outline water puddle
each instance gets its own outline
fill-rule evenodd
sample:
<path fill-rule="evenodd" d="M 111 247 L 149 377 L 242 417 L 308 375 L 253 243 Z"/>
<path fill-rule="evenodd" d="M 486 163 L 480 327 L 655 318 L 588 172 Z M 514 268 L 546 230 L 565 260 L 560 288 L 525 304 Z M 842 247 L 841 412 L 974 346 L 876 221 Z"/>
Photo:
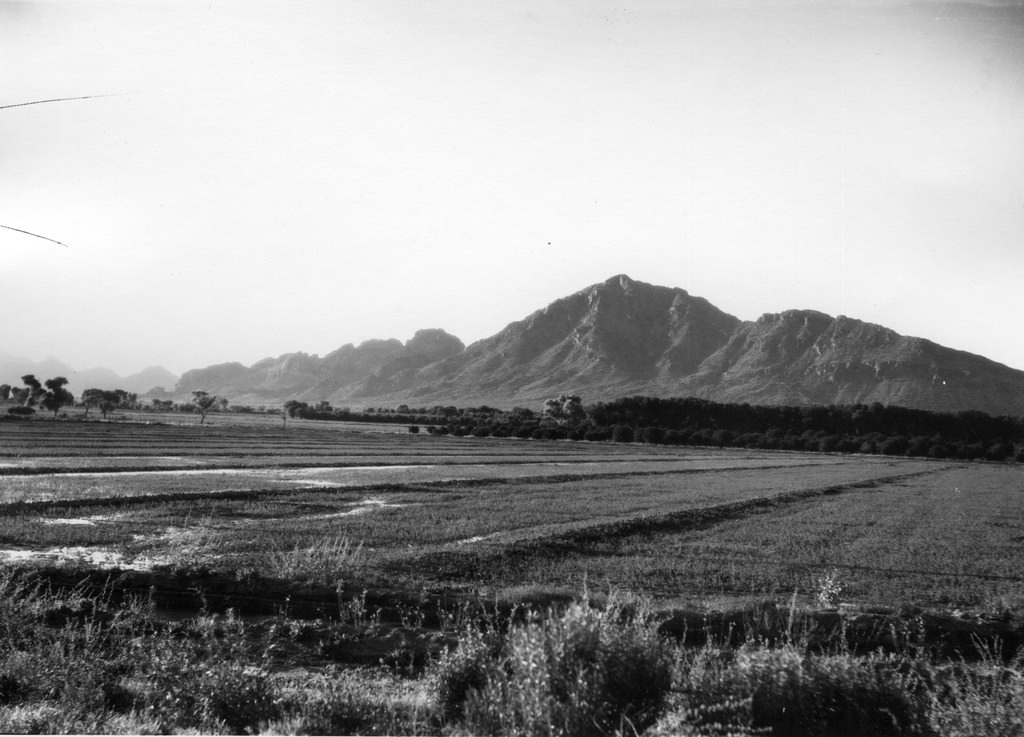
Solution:
<path fill-rule="evenodd" d="M 63 478 L 61 477 L 91 478 L 138 476 L 237 475 L 269 476 L 277 478 L 310 474 L 361 472 L 382 472 L 386 471 L 435 468 L 435 464 L 404 464 L 396 465 L 309 467 L 292 469 L 238 468 L 205 468 L 173 469 L 137 469 L 47 473 L 46 477 Z"/>
<path fill-rule="evenodd" d="M 243 521 L 242 524 L 262 524 L 303 520 L 315 521 L 332 519 L 366 514 L 377 510 L 409 506 L 408 504 L 394 503 L 375 497 L 370 497 L 357 502 L 352 502 L 352 508 L 344 511 L 295 516 Z"/>
<path fill-rule="evenodd" d="M 495 538 L 499 533 L 491 533 L 491 534 L 475 536 L 454 541 L 454 544 L 459 545 L 463 545 L 483 542 L 489 539 Z"/>
<path fill-rule="evenodd" d="M 123 554 L 108 550 L 74 546 L 65 546 L 39 550 L 11 549 L 0 549 L 0 561 L 7 563 L 42 562 L 69 563 L 85 563 L 100 568 L 116 568 L 141 571 L 149 570 L 159 561 L 143 557 L 128 561 Z"/>

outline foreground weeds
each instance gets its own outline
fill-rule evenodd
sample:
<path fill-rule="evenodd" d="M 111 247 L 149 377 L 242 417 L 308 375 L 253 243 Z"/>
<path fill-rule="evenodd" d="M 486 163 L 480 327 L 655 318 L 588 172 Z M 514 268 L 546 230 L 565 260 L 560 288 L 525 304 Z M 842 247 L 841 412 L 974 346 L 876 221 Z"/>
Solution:
<path fill-rule="evenodd" d="M 204 614 L 176 622 L 161 620 L 146 602 L 113 603 L 110 596 L 89 594 L 84 589 L 52 590 L 19 574 L 0 572 L 0 733 L 130 733 L 528 735 L 914 735 L 952 737 L 1024 734 L 1024 670 L 1020 661 L 1004 662 L 995 648 L 981 648 L 980 662 L 935 661 L 923 649 L 856 655 L 840 650 L 822 654 L 786 637 L 749 641 L 737 647 L 712 640 L 701 648 L 686 648 L 659 632 L 660 619 L 645 603 L 612 594 L 598 602 L 587 598 L 541 610 L 515 610 L 500 616 L 483 606 L 441 618 L 443 632 L 433 641 L 458 644 L 430 649 L 425 668 L 397 652 L 376 665 L 352 666 L 356 653 L 384 627 L 371 616 L 309 621 L 280 616 L 254 625 L 231 615 Z"/>
<path fill-rule="evenodd" d="M 618 733 L 625 724 L 640 732 L 654 721 L 661 710 L 672 683 L 672 649 L 657 633 L 657 623 L 648 610 L 638 612 L 616 599 L 600 610 L 583 601 L 572 604 L 560 614 L 531 615 L 502 634 L 491 628 L 484 631 L 468 628 L 457 650 L 441 658 L 430 675 L 439 712 L 445 720 L 472 734 L 513 735 L 555 734 L 573 735 Z"/>
<path fill-rule="evenodd" d="M 920 735 L 926 737 L 961 737 L 1024 734 L 1024 673 L 1019 660 L 1005 665 L 992 653 L 979 663 L 937 662 L 923 648 L 892 653 L 877 652 L 858 656 L 839 646 L 833 653 L 813 652 L 788 632 L 779 632 L 773 646 L 760 639 L 732 647 L 712 641 L 698 649 L 688 649 L 658 635 L 657 618 L 645 607 L 613 597 L 600 609 L 584 601 L 542 616 L 532 615 L 503 632 L 493 627 L 467 628 L 457 649 L 440 658 L 428 674 L 437 718 L 450 734 L 534 735 L 567 737 L 608 734 L 707 737 L 731 735 L 854 736 Z"/>

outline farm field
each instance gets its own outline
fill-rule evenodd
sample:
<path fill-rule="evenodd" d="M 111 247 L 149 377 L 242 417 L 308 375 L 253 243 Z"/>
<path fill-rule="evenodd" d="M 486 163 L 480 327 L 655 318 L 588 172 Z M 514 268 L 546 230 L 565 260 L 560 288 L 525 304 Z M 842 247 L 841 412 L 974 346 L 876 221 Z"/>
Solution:
<path fill-rule="evenodd" d="M 553 719 L 583 719 L 568 734 L 887 734 L 950 735 L 1021 734 L 1024 678 L 1016 652 L 1024 641 L 1024 466 L 887 457 L 579 442 L 432 436 L 329 423 L 279 424 L 247 418 L 245 424 L 187 425 L 128 422 L 0 421 L 0 732 L 363 734 L 545 734 Z M 479 684 L 507 713 L 482 712 L 470 684 Z M 593 731 L 594 708 L 604 715 L 600 732 Z M 506 725 L 534 719 L 529 730 Z M 632 688 L 642 702 L 622 701 Z"/>
<path fill-rule="evenodd" d="M 915 606 L 986 613 L 1024 608 L 1021 526 L 1024 521 L 1024 470 L 1015 465 L 971 464 L 885 457 L 722 450 L 624 444 L 461 438 L 357 431 L 323 422 L 302 426 L 37 422 L 0 424 L 0 554 L 13 561 L 70 559 L 129 568 L 197 566 L 226 575 L 276 577 L 283 559 L 344 544 L 348 554 L 301 573 L 311 584 L 330 585 L 334 579 L 385 581 L 390 587 L 487 592 L 573 592 L 585 585 L 628 589 L 666 603 L 707 607 L 750 596 L 813 596 L 826 575 L 838 583 L 847 602 L 879 606 Z"/>

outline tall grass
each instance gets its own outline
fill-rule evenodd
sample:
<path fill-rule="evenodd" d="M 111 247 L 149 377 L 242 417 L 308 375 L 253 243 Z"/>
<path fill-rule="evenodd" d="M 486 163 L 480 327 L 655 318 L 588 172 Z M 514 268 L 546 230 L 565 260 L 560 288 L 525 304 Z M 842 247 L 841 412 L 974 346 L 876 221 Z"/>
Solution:
<path fill-rule="evenodd" d="M 322 536 L 309 544 L 296 543 L 294 547 L 271 550 L 266 556 L 263 574 L 269 577 L 291 580 L 300 582 L 333 586 L 342 580 L 358 572 L 364 561 L 364 552 L 362 542 L 355 543 L 347 537 Z"/>
<path fill-rule="evenodd" d="M 471 734 L 506 735 L 556 735 L 570 737 L 578 735 L 638 733 L 654 722 L 659 714 L 672 683 L 672 648 L 657 634 L 657 623 L 648 609 L 637 610 L 616 600 L 600 610 L 585 601 L 574 603 L 559 615 L 549 611 L 547 616 L 512 626 L 504 637 L 470 637 L 463 648 L 441 660 L 434 675 L 444 715 L 461 717 L 461 726 Z"/>
<path fill-rule="evenodd" d="M 749 641 L 735 648 L 724 641 L 689 650 L 659 633 L 659 619 L 645 604 L 612 594 L 600 606 L 587 597 L 540 613 L 517 611 L 507 618 L 487 612 L 444 620 L 447 635 L 458 634 L 459 645 L 436 658 L 422 675 L 401 666 L 353 669 L 329 667 L 306 672 L 296 666 L 325 664 L 322 642 L 303 649 L 302 623 L 285 618 L 260 628 L 231 615 L 204 614 L 174 623 L 162 622 L 146 602 L 117 603 L 83 589 L 53 590 L 9 571 L 0 571 L 0 733 L 231 733 L 320 734 L 324 733 L 560 736 L 607 735 L 846 735 L 917 735 L 923 737 L 971 737 L 1024 735 L 1024 659 L 1005 662 L 998 646 L 980 647 L 981 662 L 936 662 L 923 647 L 890 654 L 814 653 L 796 637 Z M 377 635 L 380 623 L 317 621 L 316 641 L 335 638 L 340 653 Z"/>

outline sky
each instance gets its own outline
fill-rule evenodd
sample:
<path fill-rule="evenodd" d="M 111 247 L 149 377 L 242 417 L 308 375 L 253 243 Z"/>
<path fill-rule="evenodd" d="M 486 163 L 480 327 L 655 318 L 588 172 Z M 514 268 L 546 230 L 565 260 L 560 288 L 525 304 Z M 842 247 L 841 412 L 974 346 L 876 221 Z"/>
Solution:
<path fill-rule="evenodd" d="M 0 352 L 36 360 L 55 355 L 79 369 L 103 365 L 124 375 L 157 364 L 174 371 L 302 351 L 321 354 L 372 338 L 408 339 L 420 328 L 443 328 L 469 345 L 557 299 L 618 274 L 687 291 L 746 321 L 787 309 L 811 309 L 868 321 L 1024 369 L 1024 89 L 1024 3 L 854 0 L 650 0 L 644 3 L 597 0 L 203 0 L 0 0 Z"/>

